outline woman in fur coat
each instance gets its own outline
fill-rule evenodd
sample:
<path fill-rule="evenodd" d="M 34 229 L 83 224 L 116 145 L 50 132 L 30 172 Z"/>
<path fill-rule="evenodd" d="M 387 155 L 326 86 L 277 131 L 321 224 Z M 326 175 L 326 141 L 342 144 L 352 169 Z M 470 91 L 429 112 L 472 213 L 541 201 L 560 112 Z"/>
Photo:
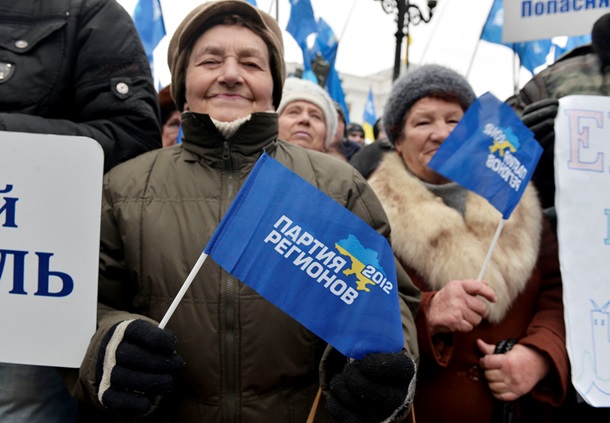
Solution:
<path fill-rule="evenodd" d="M 475 98 L 473 90 L 464 78 L 452 70 L 438 65 L 425 65 L 410 72 L 396 81 L 386 104 L 383 118 L 386 131 L 397 152 L 386 156 L 369 181 L 384 206 L 392 227 L 392 246 L 404 267 L 423 293 L 420 311 L 416 319 L 421 360 L 414 406 L 418 423 L 466 422 L 551 421 L 565 398 L 569 383 L 569 364 L 565 343 L 561 281 L 558 261 L 557 242 L 544 217 L 534 187 L 530 185 L 502 231 L 482 282 L 475 279 L 480 271 L 502 215 L 483 198 L 436 173 L 426 165 L 459 121 Z"/>

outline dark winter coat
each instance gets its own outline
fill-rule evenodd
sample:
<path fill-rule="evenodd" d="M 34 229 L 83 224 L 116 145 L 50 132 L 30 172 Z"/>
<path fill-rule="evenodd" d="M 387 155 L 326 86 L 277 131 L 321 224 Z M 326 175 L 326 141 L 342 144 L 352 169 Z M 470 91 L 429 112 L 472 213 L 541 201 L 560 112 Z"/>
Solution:
<path fill-rule="evenodd" d="M 277 113 L 257 113 L 226 141 L 207 116 L 188 112 L 183 114 L 184 144 L 147 153 L 115 168 L 105 177 L 101 232 L 100 302 L 99 326 L 81 369 L 79 394 L 96 404 L 95 389 L 97 354 L 102 336 L 115 322 L 130 318 L 145 317 L 160 321 L 263 150 L 350 210 L 386 237 L 390 229 L 381 206 L 365 180 L 352 167 L 329 156 L 277 140 Z M 208 257 L 167 326 L 177 334 L 178 352 L 187 362 L 173 395 L 164 398 L 159 408 L 143 421 L 178 422 L 305 422 L 319 386 L 319 365 L 326 343 L 217 265 Z M 416 356 L 414 318 L 420 295 L 403 271 L 398 271 L 406 348 Z M 321 403 L 316 421 L 332 421 Z"/>
<path fill-rule="evenodd" d="M 115 0 L 0 0 L 0 130 L 5 131 L 65 135 L 75 135 L 93 138 L 102 146 L 105 156 L 105 172 L 117 164 L 142 153 L 161 146 L 157 98 L 152 82 L 149 64 L 131 17 Z"/>

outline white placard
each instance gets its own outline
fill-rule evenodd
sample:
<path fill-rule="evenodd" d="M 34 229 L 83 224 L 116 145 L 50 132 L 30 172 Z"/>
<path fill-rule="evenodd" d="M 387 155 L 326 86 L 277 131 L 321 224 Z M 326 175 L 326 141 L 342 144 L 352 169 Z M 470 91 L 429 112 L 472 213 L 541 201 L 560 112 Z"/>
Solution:
<path fill-rule="evenodd" d="M 610 97 L 592 96 L 569 96 L 561 99 L 555 126 L 555 157 L 556 205 L 558 220 L 558 234 L 561 269 L 564 288 L 563 294 L 567 335 L 567 346 L 572 368 L 572 381 L 579 394 L 591 405 L 598 407 L 610 407 L 610 160 Z"/>
<path fill-rule="evenodd" d="M 95 328 L 96 320 L 101 194 L 103 171 L 103 152 L 99 144 L 91 138 L 6 132 L 0 131 L 0 337 L 1 341 L 0 362 L 68 367 L 79 367 Z"/>
<path fill-rule="evenodd" d="M 610 12 L 610 5 L 603 1 L 577 0 L 504 0 L 503 4 L 504 10 L 503 41 L 505 43 L 528 41 L 552 38 L 558 36 L 573 36 L 590 34 L 594 23 L 601 16 Z"/>

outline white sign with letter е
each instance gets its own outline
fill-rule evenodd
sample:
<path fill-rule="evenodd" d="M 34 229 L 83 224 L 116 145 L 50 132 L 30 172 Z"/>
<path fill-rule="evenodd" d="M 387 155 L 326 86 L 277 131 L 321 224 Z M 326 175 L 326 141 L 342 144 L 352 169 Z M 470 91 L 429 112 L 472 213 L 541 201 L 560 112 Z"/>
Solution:
<path fill-rule="evenodd" d="M 0 131 L 0 342 L 0 362 L 68 367 L 79 367 L 95 329 L 96 322 L 101 194 L 103 171 L 103 152 L 100 145 L 92 139 L 84 137 L 5 132 Z"/>
<path fill-rule="evenodd" d="M 568 96 L 560 99 L 560 105 L 555 123 L 555 159 L 556 205 L 558 221 L 558 234 L 567 338 L 567 344 L 572 370 L 572 382 L 578 393 L 591 405 L 598 407 L 610 407 L 610 170 L 608 159 L 610 155 L 610 97 L 600 96 Z"/>

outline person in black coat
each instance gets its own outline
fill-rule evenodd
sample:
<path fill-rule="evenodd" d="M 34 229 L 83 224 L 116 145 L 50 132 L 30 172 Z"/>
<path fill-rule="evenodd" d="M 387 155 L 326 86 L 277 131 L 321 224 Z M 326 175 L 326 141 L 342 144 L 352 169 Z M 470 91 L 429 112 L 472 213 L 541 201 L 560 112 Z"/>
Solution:
<path fill-rule="evenodd" d="M 159 107 L 148 60 L 132 19 L 122 6 L 114 0 L 0 0 L 0 131 L 81 136 L 92 138 L 100 144 L 104 153 L 104 172 L 116 165 L 147 151 L 161 147 Z M 56 368 L 5 363 L 0 365 L 0 422 L 67 423 L 76 420 L 77 404 L 70 396 Z"/>

